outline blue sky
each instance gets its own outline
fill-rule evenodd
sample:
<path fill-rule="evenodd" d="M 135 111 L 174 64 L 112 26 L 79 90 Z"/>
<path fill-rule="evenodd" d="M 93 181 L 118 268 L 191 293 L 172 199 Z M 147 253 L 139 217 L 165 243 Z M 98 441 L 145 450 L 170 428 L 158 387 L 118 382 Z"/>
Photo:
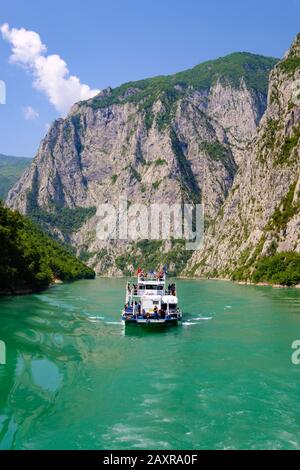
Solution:
<path fill-rule="evenodd" d="M 222 56 L 235 51 L 247 51 L 269 56 L 281 57 L 300 28 L 300 0 L 238 0 L 176 0 L 109 0 L 1 0 L 0 13 L 0 25 L 8 22 L 11 32 L 13 28 L 37 32 L 47 49 L 41 56 L 57 54 L 66 62 L 69 72 L 92 89 L 101 89 L 108 86 L 115 86 L 127 81 L 184 70 L 206 60 Z M 51 88 L 51 82 L 33 87 L 34 75 L 29 66 L 20 66 L 20 60 L 9 64 L 13 43 L 0 35 L 0 79 L 5 81 L 7 88 L 7 104 L 0 106 L 0 153 L 34 157 L 41 139 L 45 135 L 47 127 L 52 121 L 63 114 L 62 105 L 53 103 L 57 96 L 52 99 L 46 91 Z"/>

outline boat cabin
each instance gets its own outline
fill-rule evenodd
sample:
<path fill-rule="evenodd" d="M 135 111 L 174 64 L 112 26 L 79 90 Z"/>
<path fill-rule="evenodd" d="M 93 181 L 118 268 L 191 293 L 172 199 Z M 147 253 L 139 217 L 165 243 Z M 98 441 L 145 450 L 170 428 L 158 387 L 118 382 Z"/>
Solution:
<path fill-rule="evenodd" d="M 145 321 L 154 321 L 161 322 L 177 320 L 181 320 L 181 313 L 178 307 L 178 299 L 176 295 L 176 285 L 170 283 L 166 289 L 166 274 L 162 272 L 157 274 L 151 273 L 146 274 L 139 273 L 136 284 L 127 283 L 126 301 L 123 313 L 123 317 L 127 322 L 130 321 L 140 322 Z"/>

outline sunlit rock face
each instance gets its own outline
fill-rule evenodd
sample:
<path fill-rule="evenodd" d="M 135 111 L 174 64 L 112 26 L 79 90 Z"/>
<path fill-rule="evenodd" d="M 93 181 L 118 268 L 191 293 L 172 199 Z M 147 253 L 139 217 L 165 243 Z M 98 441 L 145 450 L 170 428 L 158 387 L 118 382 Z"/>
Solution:
<path fill-rule="evenodd" d="M 277 64 L 271 75 L 267 109 L 260 123 L 254 143 L 244 154 L 243 161 L 236 176 L 228 198 L 215 221 L 206 232 L 204 248 L 195 253 L 189 262 L 188 271 L 200 276 L 239 277 L 249 278 L 257 260 L 266 255 L 289 251 L 300 253 L 300 92 L 300 36 L 299 34 L 282 61 Z"/>

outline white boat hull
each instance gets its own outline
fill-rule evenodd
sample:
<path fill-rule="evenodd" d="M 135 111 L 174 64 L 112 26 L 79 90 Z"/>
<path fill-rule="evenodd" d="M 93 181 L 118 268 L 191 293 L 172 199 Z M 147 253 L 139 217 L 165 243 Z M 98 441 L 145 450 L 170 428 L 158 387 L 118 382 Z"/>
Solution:
<path fill-rule="evenodd" d="M 122 319 L 124 324 L 127 325 L 139 325 L 143 326 L 154 325 L 158 326 L 167 325 L 176 325 L 180 324 L 182 320 L 182 316 L 180 315 L 177 317 L 166 318 L 162 319 L 158 319 L 150 318 L 151 319 L 140 318 L 126 317 L 122 314 Z"/>

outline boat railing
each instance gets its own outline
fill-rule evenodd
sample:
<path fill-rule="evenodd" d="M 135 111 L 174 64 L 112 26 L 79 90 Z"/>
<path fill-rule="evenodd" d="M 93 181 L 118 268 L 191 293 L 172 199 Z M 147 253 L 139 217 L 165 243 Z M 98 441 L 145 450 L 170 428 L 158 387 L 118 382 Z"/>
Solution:
<path fill-rule="evenodd" d="M 149 281 L 153 282 L 154 281 L 158 281 L 162 282 L 165 281 L 165 274 L 160 275 L 154 274 L 139 274 L 138 277 L 138 282 L 145 282 Z"/>
<path fill-rule="evenodd" d="M 164 289 L 130 289 L 132 290 L 128 290 L 128 296 L 131 297 L 137 296 L 141 296 L 145 294 L 162 295 L 172 295 L 172 292 Z"/>
<path fill-rule="evenodd" d="M 165 295 L 176 296 L 176 286 L 175 288 L 169 289 L 128 289 L 127 293 L 129 298 L 130 297 L 141 296 L 145 294 L 161 295 Z"/>

